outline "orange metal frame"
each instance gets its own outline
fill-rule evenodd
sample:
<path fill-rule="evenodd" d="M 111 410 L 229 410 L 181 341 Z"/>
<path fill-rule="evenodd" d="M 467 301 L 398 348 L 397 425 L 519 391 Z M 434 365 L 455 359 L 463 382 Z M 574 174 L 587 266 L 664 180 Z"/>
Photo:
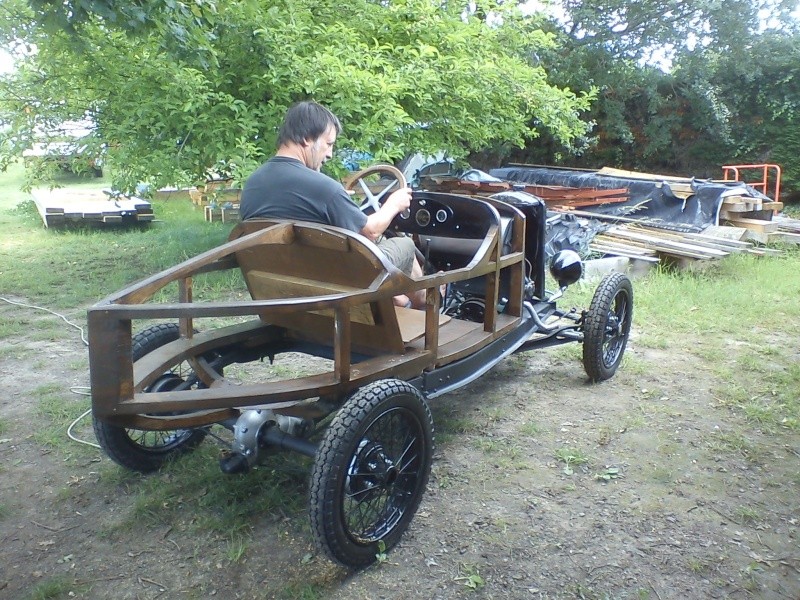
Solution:
<path fill-rule="evenodd" d="M 775 164 L 750 164 L 748 165 L 730 165 L 722 167 L 725 181 L 742 181 L 768 196 L 770 195 L 768 185 L 770 170 L 775 170 L 775 175 L 773 193 L 773 201 L 779 202 L 781 171 L 780 166 Z M 762 175 L 761 181 L 753 182 L 742 180 L 740 170 L 760 170 Z"/>

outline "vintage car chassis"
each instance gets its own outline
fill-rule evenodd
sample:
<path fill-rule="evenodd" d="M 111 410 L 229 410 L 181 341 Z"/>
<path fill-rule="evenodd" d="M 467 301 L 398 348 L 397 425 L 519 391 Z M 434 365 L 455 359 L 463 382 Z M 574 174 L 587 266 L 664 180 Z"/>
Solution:
<path fill-rule="evenodd" d="M 413 280 L 394 267 L 370 240 L 351 232 L 311 223 L 251 221 L 238 224 L 226 243 L 127 288 L 94 305 L 88 312 L 93 421 L 96 434 L 107 455 L 127 468 L 150 472 L 178 454 L 193 449 L 216 423 L 233 431 L 233 442 L 220 464 L 225 472 L 242 473 L 265 458 L 265 448 L 294 450 L 315 458 L 310 487 L 312 529 L 319 547 L 334 560 L 354 568 L 372 563 L 379 549 L 393 546 L 407 527 L 425 490 L 432 458 L 433 426 L 427 401 L 476 379 L 509 354 L 569 342 L 584 343 L 584 366 L 593 381 L 610 378 L 621 362 L 632 320 L 632 288 L 626 276 L 615 273 L 602 280 L 588 311 L 561 311 L 544 288 L 544 205 L 536 199 L 513 194 L 488 199 L 415 191 L 411 209 L 394 223 L 393 230 L 413 236 L 432 273 Z M 230 381 L 224 374 L 231 365 L 276 360 L 290 351 L 330 360 L 328 372 L 276 381 Z M 192 284 L 199 275 L 240 269 L 251 297 L 243 301 L 200 301 Z M 562 288 L 577 278 L 574 256 L 556 256 L 554 273 Z M 393 296 L 415 290 L 426 290 L 425 311 L 394 307 Z M 178 301 L 163 302 L 165 292 L 174 288 Z M 149 324 L 134 336 L 134 321 Z"/>

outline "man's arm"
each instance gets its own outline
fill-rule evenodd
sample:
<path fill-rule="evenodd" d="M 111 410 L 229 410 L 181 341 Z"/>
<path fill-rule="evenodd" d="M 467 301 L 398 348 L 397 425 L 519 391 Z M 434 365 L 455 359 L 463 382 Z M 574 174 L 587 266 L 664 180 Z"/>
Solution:
<path fill-rule="evenodd" d="M 363 235 L 373 241 L 377 240 L 387 228 L 396 215 L 409 208 L 411 199 L 411 190 L 408 188 L 403 188 L 392 193 L 386 200 L 378 211 L 368 216 L 366 223 L 360 232 Z"/>

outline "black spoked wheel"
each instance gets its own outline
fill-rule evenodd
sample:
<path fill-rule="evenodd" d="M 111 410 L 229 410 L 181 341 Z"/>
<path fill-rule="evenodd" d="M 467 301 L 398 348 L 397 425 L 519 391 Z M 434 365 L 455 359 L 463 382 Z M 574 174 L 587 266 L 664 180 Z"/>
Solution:
<path fill-rule="evenodd" d="M 183 429 L 163 431 L 156 431 L 133 429 L 112 425 L 93 418 L 93 426 L 96 437 L 102 448 L 111 459 L 122 466 L 143 473 L 157 470 L 168 460 L 193 449 L 202 442 L 206 435 L 206 429 Z M 170 342 L 177 340 L 179 336 L 179 328 L 177 324 L 157 324 L 136 334 L 132 340 L 132 357 L 134 361 Z M 188 372 L 170 371 L 165 373 L 144 391 L 151 392 L 170 391 L 185 383 L 193 374 L 189 369 Z"/>
<path fill-rule="evenodd" d="M 613 376 L 621 363 L 630 332 L 633 313 L 633 290 L 630 280 L 622 273 L 612 273 L 605 276 L 596 290 L 584 321 L 583 364 L 587 374 L 592 381 L 603 381 Z"/>
<path fill-rule="evenodd" d="M 398 380 L 382 380 L 364 387 L 346 402 L 326 431 L 312 469 L 310 492 L 310 512 L 313 532 L 318 546 L 332 559 L 348 567 L 359 568 L 374 563 L 377 554 L 394 546 L 407 528 L 420 503 L 430 473 L 433 450 L 433 425 L 431 413 L 421 393 L 408 383 Z"/>

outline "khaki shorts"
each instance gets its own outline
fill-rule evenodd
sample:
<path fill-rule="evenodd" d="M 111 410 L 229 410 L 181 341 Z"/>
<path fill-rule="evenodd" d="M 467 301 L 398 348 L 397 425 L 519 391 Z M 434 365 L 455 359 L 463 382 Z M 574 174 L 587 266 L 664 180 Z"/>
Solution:
<path fill-rule="evenodd" d="M 377 241 L 377 245 L 386 255 L 390 262 L 407 275 L 411 275 L 413 265 L 416 258 L 414 241 L 409 237 L 393 237 L 389 238 L 383 237 Z"/>

